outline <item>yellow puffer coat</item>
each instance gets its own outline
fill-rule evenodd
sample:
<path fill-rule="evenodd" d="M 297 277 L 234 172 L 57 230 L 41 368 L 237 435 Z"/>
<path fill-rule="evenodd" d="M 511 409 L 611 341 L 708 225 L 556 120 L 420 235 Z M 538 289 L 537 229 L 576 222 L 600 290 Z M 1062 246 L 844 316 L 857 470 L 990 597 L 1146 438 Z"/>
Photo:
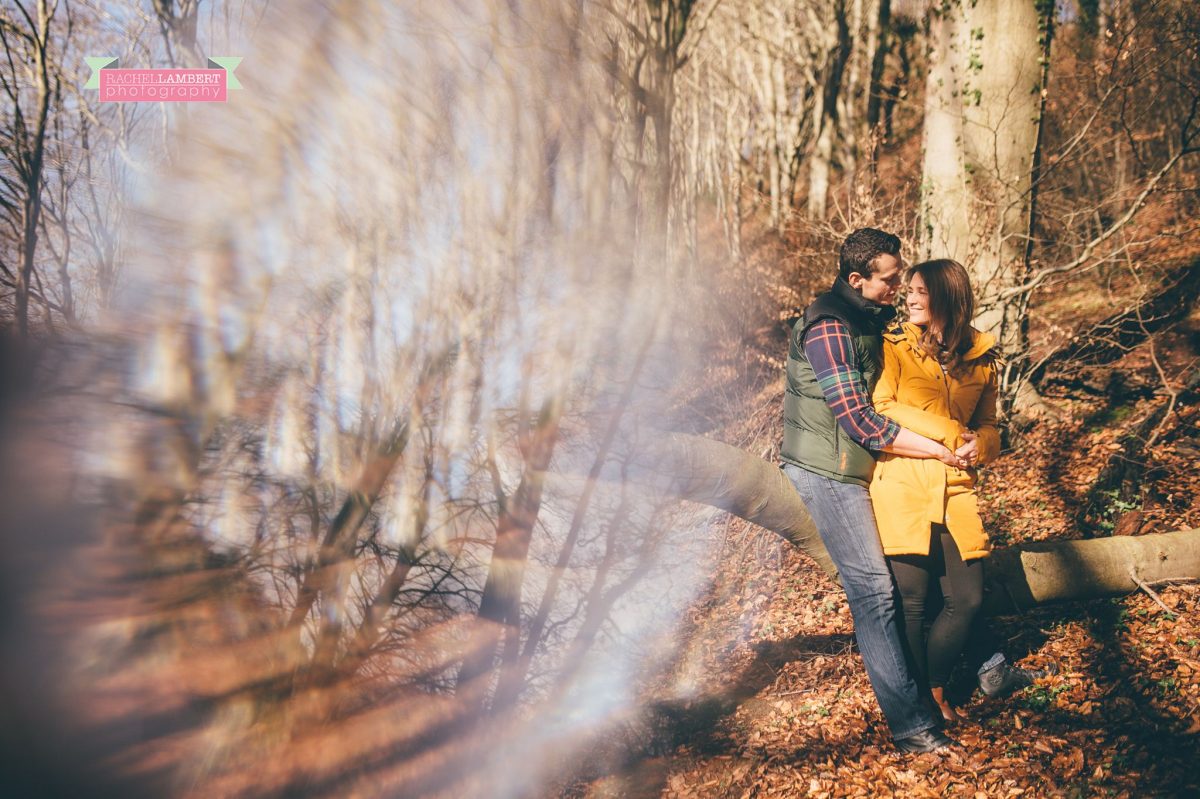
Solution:
<path fill-rule="evenodd" d="M 966 357 L 967 369 L 959 379 L 945 374 L 937 360 L 924 354 L 919 345 L 921 329 L 909 322 L 884 334 L 883 370 L 873 395 L 875 409 L 911 431 L 941 442 L 953 451 L 963 443 L 961 436 L 966 429 L 978 434 L 979 465 L 996 458 L 1000 445 L 996 421 L 997 377 L 991 358 L 983 358 L 996 343 L 992 335 L 973 330 L 973 344 Z M 946 524 L 964 560 L 987 556 L 991 548 L 977 509 L 974 468 L 963 471 L 932 459 L 920 459 L 882 453 L 874 471 L 870 491 L 884 552 L 888 555 L 928 554 L 932 523 Z"/>

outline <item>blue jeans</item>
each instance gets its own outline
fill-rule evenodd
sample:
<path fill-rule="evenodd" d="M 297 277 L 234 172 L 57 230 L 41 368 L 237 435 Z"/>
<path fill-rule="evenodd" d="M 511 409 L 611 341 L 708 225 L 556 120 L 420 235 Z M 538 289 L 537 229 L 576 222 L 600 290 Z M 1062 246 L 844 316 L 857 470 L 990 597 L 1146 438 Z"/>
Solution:
<path fill-rule="evenodd" d="M 897 610 L 894 585 L 882 551 L 871 502 L 866 488 L 829 479 L 785 463 L 783 470 L 793 484 L 810 513 L 841 578 L 854 621 L 856 639 L 873 689 L 893 736 L 903 738 L 940 725 L 930 706 L 923 700 L 905 659 Z"/>

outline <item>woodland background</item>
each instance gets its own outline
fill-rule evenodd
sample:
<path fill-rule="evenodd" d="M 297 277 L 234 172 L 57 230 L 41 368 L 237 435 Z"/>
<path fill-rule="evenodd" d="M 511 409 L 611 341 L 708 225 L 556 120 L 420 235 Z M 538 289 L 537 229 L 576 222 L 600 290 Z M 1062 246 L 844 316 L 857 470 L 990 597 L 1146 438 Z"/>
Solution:
<path fill-rule="evenodd" d="M 7 0 L 0 7 L 0 293 L 3 450 L 0 513 L 0 732 L 4 783 L 27 795 L 200 796 L 1194 796 L 1200 710 L 1200 505 L 1195 488 L 1200 442 L 1200 157 L 1200 9 L 1186 0 L 600 0 L 443 3 Z M 909 261 L 950 254 L 968 264 L 981 305 L 977 326 L 997 332 L 1004 351 L 1005 455 L 986 473 L 982 499 L 987 528 L 1017 566 L 992 591 L 1011 654 L 1028 665 L 1057 660 L 1063 672 L 1003 703 L 971 697 L 952 757 L 896 755 L 866 682 L 841 589 L 793 545 L 812 524 L 775 492 L 787 321 L 831 281 L 840 238 L 864 224 L 899 232 Z M 245 57 L 228 104 L 103 104 L 86 83 L 86 57 L 115 56 L 123 67 L 197 67 L 225 55 Z M 1034 591 L 1028 552 L 1053 558 Z"/>

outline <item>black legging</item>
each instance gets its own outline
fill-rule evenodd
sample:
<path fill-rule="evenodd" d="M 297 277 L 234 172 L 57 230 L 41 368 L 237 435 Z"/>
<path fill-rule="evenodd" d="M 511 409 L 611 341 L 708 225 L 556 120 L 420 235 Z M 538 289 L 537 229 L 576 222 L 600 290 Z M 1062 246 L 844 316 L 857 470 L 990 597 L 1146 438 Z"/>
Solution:
<path fill-rule="evenodd" d="M 956 544 L 946 527 L 934 524 L 932 528 L 929 555 L 888 556 L 888 561 L 901 597 L 907 643 L 918 675 L 931 687 L 944 687 L 956 662 L 962 653 L 982 599 L 983 583 L 982 558 L 963 562 Z M 926 639 L 924 628 L 929 588 L 936 578 L 940 584 L 942 604 L 940 611 L 933 620 Z"/>

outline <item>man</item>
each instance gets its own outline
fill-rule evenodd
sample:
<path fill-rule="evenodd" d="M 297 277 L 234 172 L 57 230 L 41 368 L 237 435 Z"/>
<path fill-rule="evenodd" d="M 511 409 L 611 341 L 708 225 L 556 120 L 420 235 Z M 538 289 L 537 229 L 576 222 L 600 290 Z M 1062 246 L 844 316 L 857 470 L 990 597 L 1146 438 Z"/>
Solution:
<path fill-rule="evenodd" d="M 960 465 L 959 459 L 944 445 L 918 435 L 875 413 L 869 397 L 879 373 L 883 330 L 896 314 L 891 304 L 902 282 L 899 238 L 869 227 L 853 232 L 841 246 L 838 275 L 831 290 L 818 297 L 794 326 L 789 349 L 784 413 L 783 468 L 804 502 L 839 573 L 850 604 L 858 644 L 874 691 L 899 750 L 907 752 L 929 752 L 954 745 L 940 730 L 940 721 L 921 696 L 907 665 L 900 637 L 892 579 L 882 552 L 867 489 L 874 466 L 874 451 L 889 451 L 912 456 L 936 457 L 949 464 Z"/>
<path fill-rule="evenodd" d="M 853 232 L 840 247 L 838 275 L 831 290 L 817 297 L 793 328 L 788 355 L 782 454 L 785 472 L 803 500 L 836 567 L 849 600 L 858 643 L 873 688 L 899 750 L 913 753 L 937 751 L 954 745 L 940 730 L 940 719 L 924 699 L 907 665 L 900 633 L 892 578 L 884 560 L 868 490 L 877 451 L 937 459 L 963 469 L 967 461 L 942 443 L 921 436 L 876 413 L 869 400 L 880 370 L 883 329 L 897 314 L 891 304 L 901 284 L 900 240 L 894 235 L 866 227 Z M 980 670 L 981 686 L 991 696 L 1031 683 L 1035 673 L 1012 668 L 998 653 Z"/>

